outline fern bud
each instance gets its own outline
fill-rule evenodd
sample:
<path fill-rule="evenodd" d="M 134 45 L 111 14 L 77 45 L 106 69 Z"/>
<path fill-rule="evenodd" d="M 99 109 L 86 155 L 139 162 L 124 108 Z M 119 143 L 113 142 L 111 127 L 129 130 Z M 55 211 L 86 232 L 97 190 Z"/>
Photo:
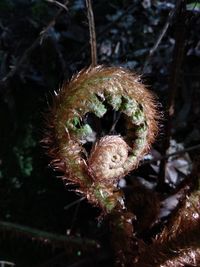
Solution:
<path fill-rule="evenodd" d="M 49 131 L 45 137 L 44 142 L 48 148 L 49 154 L 52 158 L 51 165 L 55 170 L 62 172 L 63 178 L 77 185 L 77 190 L 86 196 L 88 200 L 95 205 L 100 207 L 106 212 L 110 212 L 121 200 L 121 195 L 117 190 L 117 184 L 120 179 L 136 168 L 140 160 L 148 150 L 155 138 L 157 131 L 157 113 L 154 97 L 145 87 L 140 81 L 139 76 L 125 69 L 118 67 L 108 67 L 96 66 L 98 67 L 85 69 L 80 72 L 68 83 L 64 84 L 60 91 L 55 95 L 55 102 L 52 108 L 49 118 Z M 107 134 L 98 138 L 98 133 L 95 132 L 94 127 L 87 119 L 88 115 L 92 115 L 96 120 L 100 120 L 104 118 L 110 109 L 119 113 L 122 115 L 124 127 L 124 134 Z M 87 144 L 92 142 L 93 146 L 91 151 L 87 151 Z"/>

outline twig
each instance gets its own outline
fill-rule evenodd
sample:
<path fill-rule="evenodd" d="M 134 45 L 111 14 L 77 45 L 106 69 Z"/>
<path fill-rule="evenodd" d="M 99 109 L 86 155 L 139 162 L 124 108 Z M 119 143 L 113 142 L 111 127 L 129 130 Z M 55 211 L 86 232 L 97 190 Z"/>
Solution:
<path fill-rule="evenodd" d="M 32 239 L 35 239 L 42 242 L 47 243 L 57 243 L 58 245 L 63 246 L 67 243 L 71 243 L 72 244 L 81 246 L 83 245 L 94 246 L 98 246 L 97 242 L 91 239 L 75 237 L 69 237 L 62 235 L 60 235 L 43 231 L 33 228 L 17 224 L 4 221 L 0 221 L 0 231 L 8 232 L 14 232 L 14 233 L 26 236 Z"/>
<path fill-rule="evenodd" d="M 193 9 L 192 7 L 192 13 L 194 11 L 197 5 L 200 1 L 198 0 L 194 3 Z"/>
<path fill-rule="evenodd" d="M 52 3 L 58 6 L 59 7 L 60 7 L 66 10 L 67 12 L 68 10 L 65 3 L 63 4 L 58 1 L 54 0 L 46 0 L 47 2 Z M 67 0 L 67 2 L 68 2 L 68 1 Z"/>
<path fill-rule="evenodd" d="M 38 44 L 40 40 L 40 37 L 37 37 L 35 41 L 31 44 L 31 46 L 27 48 L 22 56 L 17 62 L 16 64 L 9 72 L 3 79 L 2 77 L 2 82 L 5 82 L 12 77 L 13 77 L 18 70 L 30 54 L 35 48 Z"/>
<path fill-rule="evenodd" d="M 154 45 L 150 50 L 148 55 L 145 61 L 143 69 L 143 73 L 145 72 L 146 68 L 149 63 L 149 62 L 153 55 L 156 51 L 161 42 L 167 31 L 169 26 L 174 18 L 177 12 L 178 11 L 182 0 L 179 0 L 176 5 L 174 9 L 170 11 L 168 18 L 156 41 Z"/>
<path fill-rule="evenodd" d="M 97 39 L 97 41 L 100 41 L 111 28 L 122 19 L 128 14 L 135 10 L 136 9 L 135 4 L 130 5 L 118 18 L 117 18 L 105 26 L 102 30 L 98 32 Z M 77 53 L 72 55 L 69 60 L 69 64 L 71 64 L 73 60 L 79 57 L 83 51 L 87 50 L 88 46 L 89 46 L 88 43 L 84 45 L 83 46 Z"/>
<path fill-rule="evenodd" d="M 54 25 L 56 20 L 62 12 L 64 10 L 63 7 L 60 7 L 55 16 L 48 24 L 45 28 L 46 29 L 42 30 L 40 34 L 30 46 L 25 50 L 23 54 L 19 59 L 16 64 L 1 81 L 4 82 L 5 82 L 9 79 L 12 78 L 19 69 L 24 62 L 35 48 L 38 44 L 41 44 L 42 39 L 43 41 L 43 36 L 49 29 L 51 27 Z M 68 4 L 68 0 L 66 1 L 65 1 L 64 5 L 66 5 Z"/>
<path fill-rule="evenodd" d="M 94 16 L 92 6 L 91 0 L 86 0 L 87 13 L 89 26 L 90 39 L 91 55 L 91 66 L 94 67 L 97 65 L 97 54 L 96 37 L 95 27 Z"/>
<path fill-rule="evenodd" d="M 62 4 L 62 7 L 59 9 L 54 17 L 48 24 L 40 33 L 40 37 L 42 41 L 42 35 L 43 35 L 47 32 L 48 32 L 49 29 L 53 26 L 54 26 L 57 19 L 61 14 L 64 9 L 63 9 L 63 5 L 66 7 L 65 10 L 68 10 L 66 6 L 67 5 L 69 1 L 67 0 L 66 0 L 64 4 Z"/>
<path fill-rule="evenodd" d="M 187 152 L 200 149 L 200 144 L 198 145 L 192 146 L 178 151 L 168 154 L 155 158 L 153 158 L 153 159 L 142 162 L 141 165 L 144 165 L 151 164 L 158 161 L 170 158 L 171 157 L 183 154 Z"/>
<path fill-rule="evenodd" d="M 102 37 L 104 37 L 104 34 L 116 24 L 121 21 L 124 17 L 137 9 L 135 3 L 131 4 L 130 4 L 127 9 L 125 9 L 123 13 L 114 20 L 113 20 L 108 24 L 100 31 L 99 31 L 97 39 L 98 40 Z"/>
<path fill-rule="evenodd" d="M 177 14 L 178 14 L 175 29 L 175 45 L 173 53 L 173 60 L 171 66 L 171 70 L 169 82 L 169 96 L 167 112 L 167 118 L 168 120 L 166 124 L 166 129 L 165 131 L 166 135 L 163 146 L 162 153 L 164 155 L 166 155 L 166 152 L 169 146 L 171 134 L 171 130 L 172 126 L 171 125 L 174 112 L 175 97 L 177 92 L 178 86 L 178 81 L 180 74 L 181 64 L 183 59 L 184 51 L 184 47 L 186 31 L 186 22 L 185 24 L 186 18 L 185 19 L 186 11 L 186 1 L 182 0 L 180 5 L 180 1 L 177 2 L 178 7 Z M 159 177 L 158 188 L 162 190 L 164 188 L 165 182 L 165 177 L 166 159 L 162 159 L 160 166 Z"/>

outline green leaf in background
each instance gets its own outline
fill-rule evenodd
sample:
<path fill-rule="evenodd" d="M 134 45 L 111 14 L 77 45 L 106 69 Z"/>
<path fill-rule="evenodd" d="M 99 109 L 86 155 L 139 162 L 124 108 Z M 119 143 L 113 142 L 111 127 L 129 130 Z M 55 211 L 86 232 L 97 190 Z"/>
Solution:
<path fill-rule="evenodd" d="M 186 9 L 189 11 L 193 11 L 200 12 L 200 3 L 197 3 L 197 0 L 196 2 L 192 2 L 192 3 L 186 5 Z"/>

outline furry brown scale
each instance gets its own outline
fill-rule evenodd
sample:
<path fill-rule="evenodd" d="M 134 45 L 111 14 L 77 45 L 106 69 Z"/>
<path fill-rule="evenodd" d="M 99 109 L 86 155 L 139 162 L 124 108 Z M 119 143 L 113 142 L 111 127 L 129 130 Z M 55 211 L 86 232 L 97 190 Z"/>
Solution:
<path fill-rule="evenodd" d="M 91 203 L 102 208 L 104 212 L 109 213 L 117 204 L 122 203 L 121 194 L 116 193 L 118 180 L 123 177 L 131 171 L 136 168 L 140 160 L 148 150 L 157 133 L 157 112 L 154 97 L 139 80 L 139 76 L 125 69 L 118 67 L 108 67 L 96 66 L 98 67 L 85 69 L 80 72 L 68 83 L 63 85 L 61 89 L 55 96 L 55 101 L 49 116 L 49 131 L 43 141 L 47 148 L 52 159 L 50 164 L 56 171 L 61 172 L 63 178 L 77 185 L 78 191 L 83 193 Z M 94 125 L 87 121 L 88 114 L 96 118 L 96 122 L 102 119 L 111 111 L 120 113 L 124 121 L 124 134 L 119 133 L 111 134 L 99 133 L 94 130 Z M 91 152 L 87 148 L 88 144 L 92 144 L 92 148 Z"/>

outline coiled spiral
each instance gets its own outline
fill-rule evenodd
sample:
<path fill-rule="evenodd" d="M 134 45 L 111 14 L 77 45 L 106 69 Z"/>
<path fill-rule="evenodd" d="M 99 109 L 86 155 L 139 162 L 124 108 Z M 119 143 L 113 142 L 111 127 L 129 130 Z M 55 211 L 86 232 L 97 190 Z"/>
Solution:
<path fill-rule="evenodd" d="M 117 183 L 120 178 L 124 176 L 137 167 L 138 163 L 147 151 L 154 140 L 157 132 L 157 113 L 154 97 L 144 86 L 139 80 L 139 76 L 123 68 L 117 67 L 110 67 L 96 66 L 98 67 L 85 69 L 80 72 L 68 83 L 63 85 L 60 91 L 55 95 L 55 102 L 50 113 L 48 121 L 49 129 L 43 142 L 48 149 L 49 154 L 52 159 L 50 164 L 54 170 L 61 172 L 62 178 L 78 185 L 78 191 L 86 195 L 87 199 L 94 204 L 101 207 L 106 212 L 112 210 L 120 199 L 120 195 L 117 191 Z M 91 116 L 95 117 L 95 123 L 105 117 L 108 112 L 118 112 L 122 117 L 121 121 L 123 130 L 123 134 L 119 133 L 103 133 L 99 137 L 93 126 L 87 118 Z M 88 144 L 92 144 L 92 150 L 87 149 Z"/>
<path fill-rule="evenodd" d="M 94 177 L 100 181 L 105 179 L 110 182 L 114 183 L 113 179 L 115 179 L 121 175 L 124 175 L 125 165 L 126 167 L 126 162 L 128 158 L 128 152 L 130 149 L 126 143 L 121 137 L 117 136 L 105 136 L 96 144 L 93 151 L 92 152 L 88 161 L 88 165 Z"/>

